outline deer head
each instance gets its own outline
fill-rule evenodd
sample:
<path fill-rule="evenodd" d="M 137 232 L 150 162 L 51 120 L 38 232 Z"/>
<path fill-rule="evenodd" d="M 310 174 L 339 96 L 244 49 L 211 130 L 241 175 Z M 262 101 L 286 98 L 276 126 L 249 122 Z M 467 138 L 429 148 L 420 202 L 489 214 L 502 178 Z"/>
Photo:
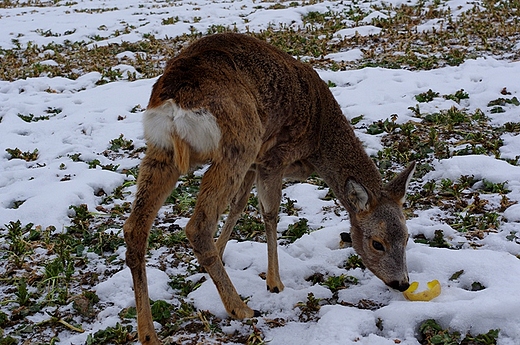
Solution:
<path fill-rule="evenodd" d="M 409 281 L 406 260 L 406 246 L 408 239 L 408 233 L 402 208 L 405 198 L 407 187 L 415 169 L 415 163 L 412 164 L 384 187 L 379 197 L 353 178 L 349 178 L 346 183 L 346 190 L 351 220 L 351 235 L 353 247 L 361 257 L 365 266 L 369 269 L 389 287 L 402 291 L 406 290 L 409 286 Z"/>

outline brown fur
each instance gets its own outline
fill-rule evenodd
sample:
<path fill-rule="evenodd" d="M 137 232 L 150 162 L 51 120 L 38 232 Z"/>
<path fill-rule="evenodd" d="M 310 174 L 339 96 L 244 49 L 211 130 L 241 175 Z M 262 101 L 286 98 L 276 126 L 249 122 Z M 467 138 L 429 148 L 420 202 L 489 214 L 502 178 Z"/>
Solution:
<path fill-rule="evenodd" d="M 210 275 L 229 314 L 236 318 L 252 317 L 256 313 L 241 300 L 223 267 L 221 256 L 232 229 L 245 205 L 252 185 L 256 182 L 260 206 L 266 229 L 268 252 L 267 288 L 274 293 L 284 289 L 278 273 L 277 237 L 276 225 L 284 176 L 304 178 L 314 171 L 323 178 L 350 213 L 353 244 L 366 266 L 386 283 L 401 290 L 408 286 L 405 253 L 407 234 L 402 208 L 406 187 L 414 168 L 413 164 L 384 189 L 379 172 L 359 141 L 327 86 L 313 69 L 266 43 L 244 35 L 222 34 L 203 38 L 185 49 L 169 62 L 164 73 L 153 87 L 148 109 L 156 110 L 167 102 L 172 102 L 181 108 L 196 115 L 202 110 L 213 115 L 222 134 L 217 148 L 198 153 L 189 142 L 198 138 L 179 138 L 175 131 L 171 132 L 172 149 L 156 147 L 149 140 L 147 153 L 141 165 L 137 193 L 132 212 L 124 227 L 128 265 L 131 269 L 136 297 L 139 339 L 144 344 L 159 344 L 151 318 L 144 259 L 148 234 L 155 215 L 181 174 L 198 164 L 211 163 L 203 178 L 194 213 L 186 227 L 186 234 L 200 263 Z M 219 218 L 229 204 L 230 214 L 216 245 L 213 238 Z"/>

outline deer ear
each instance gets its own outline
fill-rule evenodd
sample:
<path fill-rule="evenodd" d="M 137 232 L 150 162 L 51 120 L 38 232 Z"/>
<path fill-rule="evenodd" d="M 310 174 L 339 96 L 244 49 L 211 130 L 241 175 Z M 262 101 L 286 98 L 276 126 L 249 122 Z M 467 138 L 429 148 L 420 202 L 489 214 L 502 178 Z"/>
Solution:
<path fill-rule="evenodd" d="M 405 201 L 405 197 L 408 186 L 411 179 L 415 170 L 416 164 L 414 160 L 410 165 L 391 181 L 385 186 L 385 189 L 394 200 L 402 205 Z"/>
<path fill-rule="evenodd" d="M 370 202 L 372 197 L 369 191 L 360 183 L 356 181 L 352 178 L 348 178 L 346 184 L 346 194 L 347 200 L 349 204 L 353 211 L 357 213 L 363 211 L 367 211 L 370 207 Z"/>

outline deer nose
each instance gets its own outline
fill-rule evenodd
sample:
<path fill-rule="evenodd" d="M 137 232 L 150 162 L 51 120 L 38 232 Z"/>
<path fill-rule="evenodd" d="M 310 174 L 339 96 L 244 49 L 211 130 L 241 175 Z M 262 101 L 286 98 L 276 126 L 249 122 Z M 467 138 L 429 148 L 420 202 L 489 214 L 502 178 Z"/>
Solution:
<path fill-rule="evenodd" d="M 410 285 L 408 281 L 405 282 L 393 281 L 389 283 L 387 283 L 388 286 L 401 292 L 402 292 L 408 289 Z"/>

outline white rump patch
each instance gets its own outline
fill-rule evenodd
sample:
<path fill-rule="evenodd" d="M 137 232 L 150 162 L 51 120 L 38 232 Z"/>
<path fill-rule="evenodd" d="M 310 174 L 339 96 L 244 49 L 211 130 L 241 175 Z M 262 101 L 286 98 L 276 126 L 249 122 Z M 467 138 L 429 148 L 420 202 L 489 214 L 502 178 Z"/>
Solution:
<path fill-rule="evenodd" d="M 173 148 L 173 136 L 178 136 L 190 145 L 196 152 L 203 153 L 210 152 L 217 148 L 221 137 L 221 132 L 214 116 L 208 111 L 204 109 L 189 110 L 181 108 L 171 100 L 169 100 L 159 107 L 145 110 L 143 121 L 145 138 L 149 142 L 160 148 L 169 149 Z"/>

